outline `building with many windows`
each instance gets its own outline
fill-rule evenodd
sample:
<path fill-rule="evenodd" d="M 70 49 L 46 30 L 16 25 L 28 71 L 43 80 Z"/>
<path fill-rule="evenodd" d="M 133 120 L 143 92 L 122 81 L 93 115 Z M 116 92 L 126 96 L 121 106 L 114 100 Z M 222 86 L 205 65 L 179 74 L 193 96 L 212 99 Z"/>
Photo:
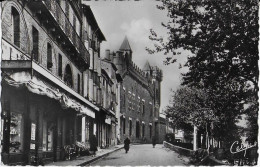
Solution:
<path fill-rule="evenodd" d="M 132 142 L 145 143 L 151 143 L 152 140 L 152 136 L 155 136 L 158 143 L 159 139 L 160 123 L 159 118 L 160 98 L 160 92 L 162 77 L 162 72 L 157 66 L 151 67 L 148 61 L 142 70 L 133 63 L 132 58 L 132 50 L 130 46 L 129 42 L 127 38 L 125 38 L 119 50 L 115 53 L 111 53 L 113 58 L 113 62 L 117 68 L 119 73 L 122 77 L 123 81 L 120 88 L 120 115 L 118 115 L 118 120 L 120 129 L 118 132 L 119 137 L 121 141 L 128 136 Z"/>
<path fill-rule="evenodd" d="M 89 147 L 89 140 L 92 135 L 96 134 L 99 141 L 99 146 L 112 144 L 113 138 L 111 126 L 116 126 L 116 120 L 115 115 L 117 107 L 114 96 L 110 97 L 108 101 L 104 102 L 110 94 L 118 91 L 118 87 L 113 85 L 118 82 L 111 79 L 107 71 L 101 70 L 100 49 L 100 44 L 105 38 L 99 27 L 89 6 L 82 4 L 80 0 L 71 1 L 55 0 L 33 1 L 34 0 L 22 1 L 13 0 L 1 2 L 2 14 L 2 54 L 1 59 L 2 81 L 1 85 L 2 87 L 1 102 L 2 106 L 1 119 L 1 154 L 3 163 L 11 165 L 18 164 L 35 164 L 44 163 L 48 161 L 57 161 L 65 158 L 66 150 L 67 146 L 71 146 L 80 142 Z"/>

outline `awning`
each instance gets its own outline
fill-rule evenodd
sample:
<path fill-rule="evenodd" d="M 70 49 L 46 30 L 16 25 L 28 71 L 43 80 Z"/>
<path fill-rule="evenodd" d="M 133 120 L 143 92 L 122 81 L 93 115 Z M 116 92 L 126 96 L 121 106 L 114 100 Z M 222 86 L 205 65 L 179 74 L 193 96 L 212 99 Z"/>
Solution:
<path fill-rule="evenodd" d="M 35 76 L 34 75 L 32 79 L 29 72 L 16 72 L 18 73 L 14 73 L 9 76 L 5 75 L 2 81 L 4 81 L 8 84 L 17 88 L 22 87 L 27 87 L 30 92 L 41 95 L 45 95 L 49 97 L 50 98 L 57 100 L 61 103 L 62 108 L 66 109 L 67 108 L 71 108 L 83 114 L 85 114 L 93 118 L 95 118 L 95 113 L 92 111 L 87 107 L 83 105 L 71 98 L 60 92 L 59 89 L 54 88 Z"/>

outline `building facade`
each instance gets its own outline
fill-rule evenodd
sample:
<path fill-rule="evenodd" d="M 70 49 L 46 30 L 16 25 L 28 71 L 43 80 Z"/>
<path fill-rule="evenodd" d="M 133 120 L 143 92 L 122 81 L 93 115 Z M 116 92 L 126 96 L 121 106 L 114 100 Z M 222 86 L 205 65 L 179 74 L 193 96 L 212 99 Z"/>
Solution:
<path fill-rule="evenodd" d="M 159 130 L 160 132 L 159 123 L 160 93 L 160 90 L 162 78 L 162 71 L 157 67 L 151 67 L 147 61 L 142 70 L 133 63 L 132 58 L 132 50 L 130 46 L 129 42 L 127 38 L 125 38 L 119 50 L 115 53 L 110 53 L 107 50 L 107 55 L 112 55 L 113 62 L 117 68 L 119 73 L 122 77 L 123 81 L 120 88 L 120 113 L 118 116 L 119 128 L 118 133 L 118 137 L 122 142 L 126 137 L 130 138 L 131 142 L 144 143 L 151 143 L 152 139 L 152 135 L 156 137 L 157 141 L 159 141 Z"/>
<path fill-rule="evenodd" d="M 115 110 L 109 110 L 110 103 L 117 104 L 114 100 L 110 100 L 108 105 L 103 103 L 106 98 L 105 94 L 109 89 L 100 83 L 104 82 L 109 83 L 111 88 L 114 84 L 110 82 L 111 78 L 107 77 L 101 69 L 100 50 L 100 43 L 106 39 L 101 31 L 89 6 L 82 4 L 80 0 L 72 1 L 53 0 L 37 1 L 22 1 L 10 0 L 1 3 L 2 13 L 2 53 L 1 57 L 2 83 L 1 106 L 2 104 L 1 121 L 1 149 L 2 163 L 11 165 L 20 164 L 37 164 L 44 163 L 48 161 L 58 161 L 64 159 L 66 146 L 75 144 L 80 142 L 89 147 L 89 140 L 92 135 L 97 135 L 100 147 L 104 145 L 108 146 L 115 142 L 112 133 L 117 128 L 109 128 L 109 126 L 116 126 Z M 112 106 L 117 109 L 118 105 Z M 116 86 L 117 89 L 112 92 L 118 91 L 118 87 Z"/>

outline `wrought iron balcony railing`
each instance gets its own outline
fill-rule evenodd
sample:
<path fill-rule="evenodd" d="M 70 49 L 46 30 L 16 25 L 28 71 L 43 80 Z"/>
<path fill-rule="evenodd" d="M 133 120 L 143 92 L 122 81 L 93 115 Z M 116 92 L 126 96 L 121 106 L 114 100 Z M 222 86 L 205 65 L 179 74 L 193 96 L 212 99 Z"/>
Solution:
<path fill-rule="evenodd" d="M 43 3 L 59 25 L 60 27 L 67 36 L 73 45 L 74 45 L 81 56 L 87 63 L 90 63 L 90 55 L 88 51 L 84 45 L 80 37 L 71 23 L 61 7 L 56 1 L 57 0 L 44 0 Z"/>

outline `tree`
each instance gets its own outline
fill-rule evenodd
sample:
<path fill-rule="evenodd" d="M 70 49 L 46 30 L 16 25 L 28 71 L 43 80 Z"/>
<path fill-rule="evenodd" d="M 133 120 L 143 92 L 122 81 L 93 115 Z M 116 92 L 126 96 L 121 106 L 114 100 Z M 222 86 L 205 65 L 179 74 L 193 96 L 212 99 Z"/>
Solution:
<path fill-rule="evenodd" d="M 215 104 L 216 102 L 212 102 L 212 98 L 215 101 L 216 97 L 209 97 L 211 96 L 206 89 L 200 89 L 193 87 L 183 86 L 174 91 L 171 100 L 171 104 L 166 107 L 166 111 L 167 117 L 171 119 L 175 127 L 189 133 L 193 131 L 193 125 L 197 126 L 198 128 L 204 135 L 205 140 L 204 141 L 204 146 L 207 139 L 208 141 L 210 136 L 218 141 L 233 141 L 236 136 L 237 132 L 235 130 L 237 129 L 235 123 L 236 123 L 234 115 L 236 115 L 232 112 L 237 112 L 241 109 L 231 108 L 235 106 L 228 107 L 220 105 L 224 102 L 220 101 L 219 100 L 219 104 Z M 226 95 L 223 95 L 223 99 L 219 98 L 219 99 L 224 101 L 229 99 Z M 224 113 L 222 112 L 224 107 L 226 112 Z"/>
<path fill-rule="evenodd" d="M 178 49 L 190 50 L 193 55 L 190 56 L 186 64 L 190 70 L 185 76 L 185 82 L 197 82 L 201 81 L 206 82 L 213 82 L 216 80 L 230 79 L 238 77 L 242 80 L 251 81 L 257 88 L 258 74 L 258 67 L 257 63 L 258 57 L 258 41 L 259 37 L 258 26 L 258 1 L 254 0 L 240 0 L 236 1 L 232 0 L 224 0 L 220 1 L 204 0 L 199 1 L 195 0 L 162 0 L 162 6 L 156 6 L 161 10 L 167 10 L 170 19 L 167 24 L 163 23 L 161 24 L 167 29 L 169 37 L 166 41 L 160 37 L 152 30 L 149 38 L 154 41 L 158 41 L 160 43 L 155 45 L 155 49 L 146 49 L 151 53 L 163 51 L 167 54 L 172 51 L 173 56 L 166 59 L 165 63 L 168 64 L 176 60 L 175 55 L 182 54 L 175 51 Z M 234 66 L 236 66 L 236 70 L 230 69 Z"/>
<path fill-rule="evenodd" d="M 217 116 L 224 120 L 224 116 L 232 121 L 236 118 L 243 112 L 243 105 L 251 102 L 249 97 L 254 96 L 255 101 L 253 102 L 258 104 L 257 99 L 259 70 L 258 69 L 258 42 L 259 38 L 258 25 L 258 0 L 224 0 L 220 1 L 210 0 L 162 0 L 162 5 L 156 7 L 160 10 L 167 10 L 169 19 L 168 23 L 162 23 L 162 26 L 165 27 L 168 33 L 168 37 L 166 40 L 159 36 L 155 31 L 151 30 L 150 39 L 156 42 L 154 49 L 146 48 L 149 53 L 163 52 L 168 55 L 173 54 L 165 59 L 165 64 L 176 63 L 176 55 L 182 53 L 176 51 L 180 49 L 187 50 L 191 52 L 185 65 L 190 70 L 183 75 L 183 85 L 195 86 L 199 88 L 205 88 L 210 98 L 216 112 Z"/>
<path fill-rule="evenodd" d="M 208 97 L 206 92 L 200 89 L 193 88 L 187 87 L 180 87 L 180 88 L 173 92 L 172 101 L 171 105 L 167 106 L 165 113 L 166 112 L 167 113 L 167 117 L 171 119 L 174 124 L 175 128 L 181 129 L 185 131 L 185 135 L 187 133 L 189 134 L 193 132 L 193 126 L 196 126 L 203 130 L 207 136 L 204 137 L 208 139 L 208 135 L 210 128 L 208 128 L 211 122 L 216 121 L 219 119 L 215 117 L 214 111 L 209 108 L 208 100 L 207 102 Z"/>

